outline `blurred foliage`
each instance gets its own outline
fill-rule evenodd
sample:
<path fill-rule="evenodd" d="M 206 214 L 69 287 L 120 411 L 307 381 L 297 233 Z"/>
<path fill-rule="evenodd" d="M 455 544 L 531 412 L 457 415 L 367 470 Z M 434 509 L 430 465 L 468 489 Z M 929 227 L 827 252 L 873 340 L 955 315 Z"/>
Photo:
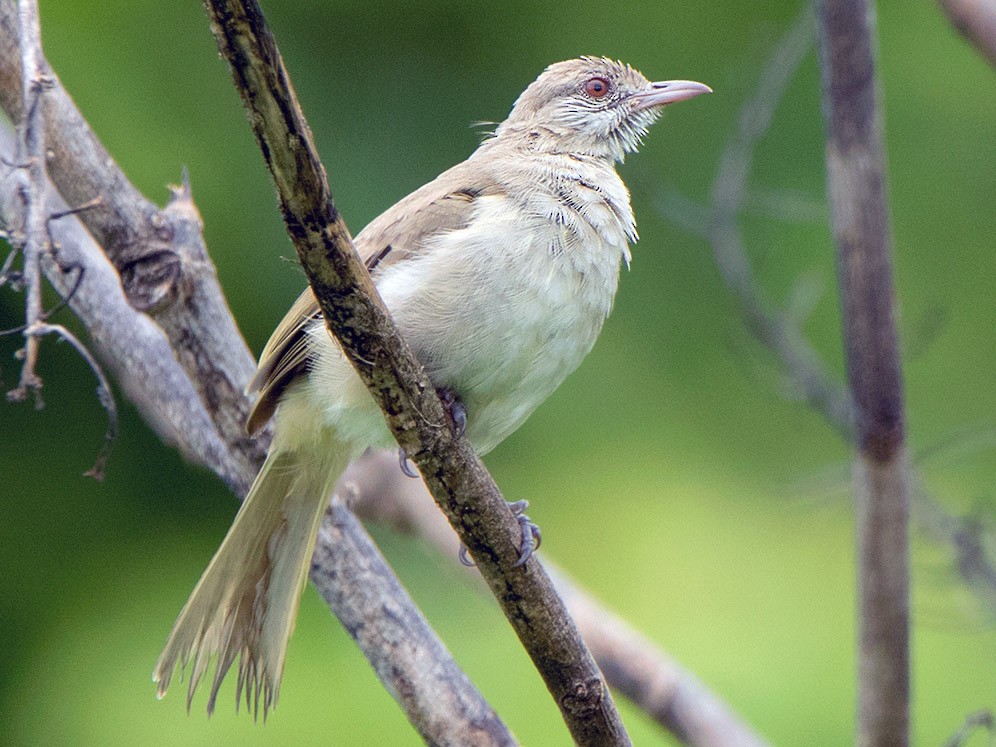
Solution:
<path fill-rule="evenodd" d="M 548 62 L 587 53 L 623 58 L 654 78 L 692 78 L 710 83 L 717 93 L 673 108 L 624 167 L 642 233 L 611 320 L 589 361 L 488 462 L 509 497 L 528 497 L 546 538 L 543 552 L 695 672 L 776 744 L 839 745 L 851 740 L 854 706 L 854 577 L 847 449 L 815 413 L 786 397 L 775 367 L 748 337 L 703 240 L 661 217 L 660 204 L 678 195 L 705 203 L 719 154 L 772 44 L 798 11 L 796 3 L 528 2 L 298 1 L 266 6 L 329 171 L 338 204 L 355 231 L 399 198 L 472 152 L 480 133 L 468 123 L 502 120 L 515 97 Z M 0 532 L 0 741 L 7 744 L 418 744 L 416 737 L 339 626 L 309 589 L 288 659 L 280 706 L 264 729 L 224 707 L 208 722 L 200 698 L 187 718 L 181 690 L 157 704 L 149 676 L 169 626 L 230 522 L 236 504 L 219 482 L 157 441 L 128 406 L 103 485 L 80 477 L 98 451 L 104 426 L 91 375 L 68 347 L 45 341 L 41 360 L 46 406 L 0 405 L 0 489 L 5 513 Z M 901 330 L 911 355 L 906 362 L 910 441 L 915 452 L 995 428 L 996 324 L 996 76 L 928 3 L 882 3 L 879 56 L 885 101 Z M 235 316 L 256 351 L 304 283 L 276 211 L 272 188 L 197 3 L 41 0 L 45 52 L 84 113 L 137 187 L 159 202 L 187 165 L 211 250 Z M 817 66 L 812 54 L 777 111 L 750 178 L 757 205 L 741 224 L 765 288 L 784 300 L 802 277 L 821 290 L 806 329 L 835 373 L 842 367 L 832 251 L 823 215 L 824 180 Z M 951 550 L 917 540 L 914 551 L 914 742 L 938 745 L 975 709 L 996 706 L 996 630 L 951 568 Z M 462 665 L 526 745 L 567 744 L 555 709 L 493 604 L 465 586 L 449 564 L 413 542 L 381 531 L 384 549 Z M 925 463 L 924 479 L 952 512 L 994 517 L 996 457 L 991 439 Z M 670 744 L 647 719 L 623 705 L 637 744 Z M 0 340 L 4 388 L 16 385 L 15 339 Z M 22 298 L 0 296 L 0 327 L 16 325 Z M 771 196 L 798 221 L 772 216 Z"/>

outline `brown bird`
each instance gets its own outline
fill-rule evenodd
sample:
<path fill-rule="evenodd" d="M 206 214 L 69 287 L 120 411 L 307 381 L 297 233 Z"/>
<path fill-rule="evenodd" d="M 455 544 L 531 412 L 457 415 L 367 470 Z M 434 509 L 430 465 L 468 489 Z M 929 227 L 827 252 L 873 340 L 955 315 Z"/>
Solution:
<path fill-rule="evenodd" d="M 466 161 L 454 166 L 380 215 L 354 241 L 395 321 L 437 388 L 453 394 L 467 413 L 466 437 L 479 453 L 487 453 L 523 423 L 590 351 L 612 306 L 620 270 L 637 235 L 627 190 L 614 167 L 636 148 L 665 105 L 711 91 L 705 84 L 689 81 L 651 82 L 628 65 L 602 58 L 584 57 L 551 65 L 518 98 L 509 115 Z M 277 699 L 284 663 L 319 524 L 334 486 L 344 469 L 367 448 L 393 442 L 379 409 L 325 327 L 315 297 L 307 288 L 272 334 L 248 390 L 260 394 L 246 426 L 252 433 L 274 416 L 274 435 L 268 456 L 230 530 L 177 619 L 152 676 L 162 697 L 177 665 L 190 665 L 187 706 L 215 654 L 218 658 L 207 710 L 212 713 L 222 678 L 238 656 L 237 704 L 245 687 L 247 706 L 265 714 Z"/>

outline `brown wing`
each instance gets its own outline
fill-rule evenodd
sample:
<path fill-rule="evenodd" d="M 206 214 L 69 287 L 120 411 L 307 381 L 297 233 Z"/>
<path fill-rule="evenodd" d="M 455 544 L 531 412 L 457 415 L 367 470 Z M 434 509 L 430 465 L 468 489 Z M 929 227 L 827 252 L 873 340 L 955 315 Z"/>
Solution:
<path fill-rule="evenodd" d="M 375 276 L 385 268 L 418 254 L 432 235 L 465 227 L 471 219 L 475 201 L 482 196 L 500 194 L 504 191 L 494 179 L 482 176 L 482 169 L 476 164 L 471 168 L 466 161 L 445 172 L 436 179 L 403 199 L 373 221 L 355 238 L 354 243 L 368 270 Z M 256 432 L 272 415 L 284 390 L 308 369 L 309 346 L 306 337 L 306 328 L 321 315 L 317 300 L 308 286 L 297 299 L 271 336 L 260 357 L 258 368 L 246 390 L 248 394 L 259 392 L 259 397 L 248 418 L 246 427 L 250 434 Z"/>

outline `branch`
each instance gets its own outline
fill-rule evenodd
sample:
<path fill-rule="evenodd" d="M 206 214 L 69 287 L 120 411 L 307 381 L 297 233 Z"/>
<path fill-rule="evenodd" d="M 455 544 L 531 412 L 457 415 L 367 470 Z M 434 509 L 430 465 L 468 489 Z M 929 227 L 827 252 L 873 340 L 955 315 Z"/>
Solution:
<path fill-rule="evenodd" d="M 848 375 L 854 399 L 857 458 L 855 467 L 859 576 L 859 687 L 858 744 L 906 745 L 909 738 L 909 495 L 902 386 L 898 343 L 893 314 L 892 245 L 888 216 L 884 146 L 872 49 L 871 4 L 863 0 L 817 0 L 823 98 L 827 122 L 826 156 L 832 227 L 836 246 Z"/>
<path fill-rule="evenodd" d="M 941 8 L 957 31 L 971 43 L 987 59 L 990 64 L 996 67 L 996 0 L 938 0 Z"/>
<path fill-rule="evenodd" d="M 509 747 L 517 742 L 459 667 L 399 583 L 353 513 L 335 498 L 319 533 L 318 543 L 312 561 L 311 580 L 325 599 L 343 612 L 338 619 L 363 650 L 375 652 L 368 659 L 383 684 L 408 715 L 411 723 L 428 744 Z M 344 584 L 338 576 L 342 568 L 355 577 L 356 582 Z"/>
<path fill-rule="evenodd" d="M 232 487 L 248 485 L 251 475 L 232 460 L 229 447 L 222 439 L 186 373 L 178 363 L 162 330 L 146 315 L 129 304 L 116 271 L 75 214 L 65 214 L 66 204 L 51 185 L 46 185 L 45 216 L 64 215 L 46 222 L 53 249 L 42 257 L 42 267 L 48 280 L 85 327 L 100 359 L 107 366 L 146 420 L 166 443 L 178 445 L 187 457 L 205 465 Z M 8 225 L 21 225 L 22 209 L 8 180 L 0 180 L 5 189 L 0 199 L 0 214 Z M 7 161 L 14 160 L 15 138 L 9 127 L 0 127 L 0 157 Z M 0 14 L 6 6 L 0 3 Z"/>
<path fill-rule="evenodd" d="M 37 5 L 33 0 L 21 0 L 18 4 L 18 27 L 24 41 L 20 57 L 24 73 L 21 83 L 20 100 L 26 113 L 23 119 L 17 157 L 23 168 L 18 170 L 21 197 L 24 206 L 23 257 L 23 281 L 26 291 L 23 361 L 19 386 L 7 394 L 14 401 L 26 399 L 29 391 L 34 391 L 37 408 L 42 407 L 41 390 L 42 382 L 35 370 L 37 361 L 40 335 L 36 334 L 38 327 L 43 321 L 41 287 L 41 257 L 49 251 L 49 243 L 46 228 L 44 198 L 45 180 L 44 161 L 45 139 L 42 100 L 46 84 L 41 68 L 42 54 Z"/>
<path fill-rule="evenodd" d="M 714 251 L 716 262 L 725 282 L 739 301 L 742 314 L 751 332 L 781 360 L 809 404 L 827 415 L 829 421 L 845 439 L 850 439 L 852 431 L 850 393 L 840 383 L 829 379 L 818 355 L 805 338 L 799 325 L 787 314 L 777 313 L 753 273 L 738 229 L 737 218 L 745 199 L 747 180 L 756 143 L 768 131 L 773 113 L 788 83 L 811 48 L 813 40 L 813 11 L 808 2 L 773 51 L 760 76 L 758 90 L 748 98 L 741 111 L 738 126 L 722 154 L 711 196 L 712 209 L 707 234 Z"/>
<path fill-rule="evenodd" d="M 370 561 L 358 565 L 351 555 L 380 557 L 370 539 L 358 524 L 344 520 L 341 507 L 326 517 L 318 541 L 312 575 L 319 592 L 340 620 L 356 619 L 369 612 L 364 589 L 384 588 L 379 600 L 398 616 L 372 615 L 365 616 L 365 635 L 356 641 L 379 675 L 389 677 L 385 684 L 392 693 L 408 693 L 411 702 L 402 703 L 408 718 L 429 741 L 446 745 L 448 736 L 457 736 L 451 743 L 463 744 L 463 738 L 476 723 L 491 724 L 497 720 L 481 697 L 467 684 L 461 671 L 422 619 L 421 627 L 409 622 L 422 616 L 403 592 L 386 563 Z M 174 357 L 164 334 L 147 316 L 128 305 L 116 273 L 82 225 L 71 215 L 50 222 L 57 258 L 50 257 L 42 264 L 55 289 L 66 298 L 75 284 L 64 267 L 76 267 L 83 277 L 68 304 L 85 326 L 100 358 L 110 367 L 130 398 L 161 437 L 209 466 L 220 476 L 238 469 L 186 375 Z M 405 619 L 411 632 L 402 648 L 391 634 L 397 619 Z M 14 145 L 11 132 L 0 127 L 0 153 L 5 159 Z M 64 204 L 58 196 L 49 194 L 48 214 L 61 212 Z M 486 731 L 496 739 L 482 744 L 513 744 L 511 736 L 500 740 L 497 727 Z M 431 675 L 415 671 L 404 662 L 413 655 Z M 247 485 L 252 475 L 235 473 L 233 481 Z M 350 553 L 338 552 L 348 546 Z M 460 707 L 465 711 L 445 710 Z"/>
<path fill-rule="evenodd" d="M 846 385 L 828 372 L 824 363 L 802 331 L 802 320 L 787 309 L 781 309 L 767 297 L 753 269 L 738 224 L 738 215 L 747 208 L 748 184 L 756 146 L 769 129 L 775 111 L 790 80 L 813 44 L 815 26 L 811 6 L 806 5 L 775 47 L 760 76 L 757 89 L 746 97 L 740 116 L 721 157 L 714 182 L 709 210 L 680 195 L 670 195 L 658 205 L 662 215 L 709 239 L 720 275 L 738 303 L 748 329 L 774 356 L 793 389 L 847 442 L 854 443 L 853 403 Z M 914 518 L 919 528 L 934 541 L 951 549 L 957 558 L 956 570 L 989 611 L 996 611 L 996 572 L 988 548 L 992 543 L 974 516 L 951 516 L 936 498 L 923 488 L 921 480 L 914 480 Z"/>
<path fill-rule="evenodd" d="M 671 657 L 584 591 L 562 570 L 546 561 L 547 570 L 611 687 L 629 699 L 662 727 L 686 744 L 695 747 L 763 747 L 766 743 L 724 703 L 701 682 Z M 396 467 L 397 457 L 394 452 L 382 450 L 368 453 L 342 476 L 339 490 L 351 495 L 353 508 L 363 518 L 385 524 L 402 533 L 411 534 L 434 546 L 442 557 L 455 562 L 460 539 L 436 508 L 422 481 L 407 479 Z M 467 577 L 481 582 L 478 572 L 462 567 Z"/>
<path fill-rule="evenodd" d="M 144 198 L 127 179 L 96 137 L 46 62 L 39 58 L 37 67 L 50 86 L 42 101 L 49 174 L 69 206 L 93 205 L 79 216 L 118 271 L 129 304 L 149 315 L 166 334 L 182 366 L 219 431 L 223 443 L 231 446 L 240 473 L 253 475 L 266 452 L 262 445 L 247 436 L 243 427 L 249 407 L 242 390 L 254 371 L 254 360 L 235 325 L 203 242 L 200 218 L 187 190 L 175 190 L 171 202 L 162 210 Z M 19 35 L 13 3 L 1 2 L 0 7 L 0 104 L 14 123 L 23 120 Z M 238 493 L 244 493 L 247 485 L 231 485 Z"/>
<path fill-rule="evenodd" d="M 454 437 L 433 386 L 397 330 L 354 249 L 347 229 L 333 203 L 327 179 L 273 38 L 255 1 L 205 0 L 221 54 L 229 61 L 235 82 L 277 189 L 285 223 L 329 328 L 382 409 L 398 443 L 418 466 L 433 496 L 466 545 L 553 696 L 576 742 L 587 744 L 629 744 L 629 740 L 603 678 L 545 572 L 534 559 L 517 569 L 519 528 L 493 480 L 466 440 Z"/>

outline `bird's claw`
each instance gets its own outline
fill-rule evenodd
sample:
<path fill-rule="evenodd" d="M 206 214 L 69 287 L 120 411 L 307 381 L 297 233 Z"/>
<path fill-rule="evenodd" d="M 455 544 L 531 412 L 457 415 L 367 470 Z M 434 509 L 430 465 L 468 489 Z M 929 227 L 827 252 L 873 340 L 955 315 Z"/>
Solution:
<path fill-rule="evenodd" d="M 398 452 L 399 462 L 401 471 L 409 478 L 418 478 L 419 474 L 414 468 L 412 463 L 409 459 L 405 449 L 399 447 Z"/>
<path fill-rule="evenodd" d="M 512 567 L 516 568 L 524 565 L 540 547 L 542 539 L 541 531 L 538 525 L 531 521 L 524 512 L 528 505 L 528 501 L 520 500 L 508 504 L 520 527 L 521 534 L 520 557 Z"/>
<path fill-rule="evenodd" d="M 465 433 L 467 428 L 467 412 L 466 408 L 462 402 L 452 390 L 443 388 L 437 392 L 440 399 L 449 414 L 450 424 L 451 429 L 454 435 L 458 438 L 462 437 Z"/>
<path fill-rule="evenodd" d="M 511 567 L 516 568 L 523 566 L 540 547 L 542 539 L 541 531 L 538 525 L 531 521 L 524 512 L 528 505 L 528 501 L 524 500 L 507 503 L 509 509 L 519 524 L 521 533 L 520 557 Z M 475 563 L 470 559 L 467 546 L 461 543 L 458 554 L 459 561 L 463 566 L 474 567 Z"/>

